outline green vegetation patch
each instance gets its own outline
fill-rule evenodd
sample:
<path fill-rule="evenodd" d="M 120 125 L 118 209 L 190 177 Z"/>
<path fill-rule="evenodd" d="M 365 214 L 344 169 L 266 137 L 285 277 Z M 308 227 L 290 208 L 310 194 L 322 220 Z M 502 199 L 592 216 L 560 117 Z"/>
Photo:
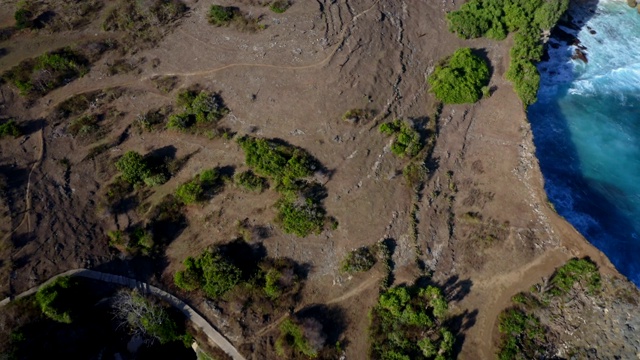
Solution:
<path fill-rule="evenodd" d="M 154 44 L 163 37 L 166 32 L 167 26 L 171 25 L 184 16 L 188 8 L 181 0 L 150 0 L 143 2 L 132 0 L 120 0 L 110 9 L 102 25 L 104 31 L 118 31 L 123 32 L 127 35 L 123 41 L 125 49 L 135 49 L 146 44 Z"/>
<path fill-rule="evenodd" d="M 546 350 L 548 342 L 547 335 L 547 330 L 534 315 L 517 308 L 511 308 L 502 312 L 499 317 L 499 331 L 503 334 L 501 343 L 499 347 L 498 358 L 501 360 L 506 360 L 524 358 L 546 358 L 547 353 Z"/>
<path fill-rule="evenodd" d="M 294 196 L 290 194 L 281 198 L 276 205 L 278 212 L 276 219 L 277 223 L 281 224 L 283 231 L 287 233 L 292 233 L 300 237 L 305 237 L 313 233 L 318 235 L 324 227 L 326 212 L 319 202 L 310 197 Z"/>
<path fill-rule="evenodd" d="M 21 136 L 22 132 L 16 123 L 13 119 L 10 119 L 0 124 L 0 138 L 10 136 L 15 138 Z"/>
<path fill-rule="evenodd" d="M 134 151 L 127 151 L 115 164 L 116 168 L 121 172 L 121 177 L 126 181 L 132 184 L 142 183 L 147 178 L 151 176 L 151 171 L 150 167 L 142 155 Z"/>
<path fill-rule="evenodd" d="M 391 146 L 391 150 L 395 155 L 403 157 L 405 156 L 412 157 L 416 156 L 420 151 L 422 149 L 423 145 L 419 132 L 415 129 L 413 125 L 398 119 L 394 120 L 394 121 L 382 124 L 379 128 L 380 133 L 387 135 L 396 136 Z"/>
<path fill-rule="evenodd" d="M 16 23 L 15 27 L 18 29 L 25 29 L 29 28 L 34 30 L 43 29 L 53 32 L 72 30 L 85 26 L 92 22 L 97 16 L 104 4 L 102 0 L 64 1 L 52 1 L 22 0 L 17 2 L 17 6 L 14 16 Z"/>
<path fill-rule="evenodd" d="M 439 288 L 432 286 L 420 287 L 416 285 L 409 287 L 400 286 L 391 288 L 381 294 L 378 303 L 371 312 L 370 339 L 371 346 L 369 355 L 373 359 L 449 359 L 453 357 L 451 352 L 454 344 L 454 334 L 443 324 L 446 318 L 448 306 L 443 294 Z"/>
<path fill-rule="evenodd" d="M 186 270 L 177 272 L 174 277 L 174 281 L 177 286 L 188 291 L 192 291 L 200 289 L 209 297 L 213 299 L 219 298 L 238 284 L 241 279 L 241 270 L 226 259 L 215 249 L 211 251 L 206 251 L 196 258 L 190 257 L 183 262 Z"/>
<path fill-rule="evenodd" d="M 374 253 L 368 246 L 364 246 L 357 249 L 350 251 L 342 262 L 341 266 L 341 270 L 346 273 L 354 274 L 355 273 L 364 272 L 370 270 L 374 266 L 377 261 L 376 255 Z"/>
<path fill-rule="evenodd" d="M 431 89 L 439 100 L 445 103 L 452 104 L 473 103 L 479 100 L 482 94 L 482 89 L 488 84 L 489 78 L 489 68 L 485 60 L 472 53 L 470 48 L 462 48 L 455 51 L 453 55 L 442 64 L 436 67 L 435 71 L 429 76 L 428 81 L 431 86 Z"/>
<path fill-rule="evenodd" d="M 69 277 L 59 277 L 51 284 L 41 287 L 36 294 L 36 300 L 43 314 L 53 320 L 63 323 L 69 324 L 73 321 L 70 312 L 66 307 L 66 294 L 65 293 L 72 285 L 71 281 Z"/>
<path fill-rule="evenodd" d="M 258 174 L 272 178 L 278 186 L 283 185 L 287 186 L 292 185 L 295 181 L 311 175 L 317 168 L 317 162 L 309 153 L 302 149 L 277 141 L 246 136 L 238 139 L 238 142 L 245 153 L 245 160 L 248 165 L 255 169 Z"/>
<path fill-rule="evenodd" d="M 565 295 L 573 288 L 575 284 L 580 284 L 591 292 L 597 292 L 601 287 L 601 277 L 597 265 L 588 259 L 571 259 L 564 265 L 557 269 L 550 282 L 553 287 L 551 292 L 554 296 Z"/>
<path fill-rule="evenodd" d="M 296 353 L 298 353 L 308 358 L 316 358 L 318 355 L 318 350 L 311 342 L 306 334 L 302 325 L 291 319 L 285 319 L 280 326 L 280 336 L 275 344 L 276 352 L 279 356 L 285 356 L 285 346 L 291 348 Z"/>
<path fill-rule="evenodd" d="M 36 58 L 24 60 L 16 66 L 5 72 L 2 76 L 4 80 L 12 84 L 19 90 L 21 95 L 34 97 L 44 95 L 54 89 L 59 87 L 76 78 L 84 75 L 88 72 L 89 66 L 88 60 L 79 53 L 69 48 L 65 48 L 46 53 Z"/>
<path fill-rule="evenodd" d="M 266 178 L 258 176 L 250 170 L 248 170 L 243 172 L 235 174 L 234 177 L 234 182 L 238 185 L 244 188 L 252 191 L 261 192 L 268 187 L 268 183 Z"/>
<path fill-rule="evenodd" d="M 287 144 L 282 141 L 244 136 L 237 140 L 240 146 L 244 150 L 246 163 L 257 173 L 271 179 L 275 184 L 276 189 L 282 194 L 281 198 L 275 205 L 278 211 L 276 221 L 286 233 L 292 233 L 300 237 L 305 237 L 313 233 L 319 234 L 325 226 L 326 212 L 322 205 L 322 199 L 326 190 L 322 185 L 303 179 L 308 177 L 321 168 L 319 162 L 303 149 Z"/>
<path fill-rule="evenodd" d="M 175 196 L 178 200 L 187 205 L 202 201 L 219 187 L 222 183 L 222 178 L 217 168 L 213 169 L 208 169 L 197 175 L 191 180 L 181 185 L 176 189 Z"/>
<path fill-rule="evenodd" d="M 291 7 L 291 5 L 290 1 L 286 0 L 277 0 L 272 2 L 269 6 L 269 8 L 272 12 L 280 14 L 285 12 L 285 11 Z"/>
<path fill-rule="evenodd" d="M 224 104 L 221 97 L 217 94 L 204 91 L 198 92 L 191 90 L 186 90 L 179 93 L 177 99 L 177 106 L 182 109 L 182 112 L 170 116 L 166 128 L 173 129 L 185 132 L 194 132 L 199 128 L 214 125 L 230 111 Z"/>
<path fill-rule="evenodd" d="M 175 341 L 183 341 L 188 348 L 191 345 L 192 337 L 185 332 L 176 321 L 163 306 L 145 297 L 136 291 L 122 290 L 115 297 L 113 306 L 115 314 L 122 324 L 126 325 L 129 329 L 131 334 L 139 336 L 144 339 L 163 344 Z"/>
<path fill-rule="evenodd" d="M 548 30 L 553 27 L 568 8 L 570 0 L 472 0 L 462 5 L 460 10 L 448 13 L 449 29 L 463 38 L 469 38 L 486 37 L 498 40 L 505 39 L 508 33 L 518 31 L 511 53 L 511 63 L 506 77 L 514 83 L 515 89 L 526 107 L 536 101 L 540 78 L 539 74 L 533 63 L 540 60 L 542 53 L 541 30 Z"/>
<path fill-rule="evenodd" d="M 530 292 L 524 292 L 516 294 L 512 298 L 514 306 L 503 311 L 499 317 L 499 330 L 502 334 L 500 344 L 498 348 L 498 355 L 499 359 L 544 358 L 551 358 L 556 353 L 549 334 L 549 330 L 535 314 L 539 311 L 564 307 L 568 298 L 575 299 L 576 293 L 571 291 L 585 291 L 593 295 L 601 289 L 601 278 L 596 264 L 586 257 L 582 259 L 571 259 L 564 265 L 558 268 L 550 280 L 534 286 Z"/>
<path fill-rule="evenodd" d="M 209 8 L 208 19 L 209 23 L 215 26 L 226 26 L 233 25 L 240 30 L 247 31 L 257 31 L 265 28 L 264 25 L 259 24 L 260 18 L 252 18 L 244 14 L 238 7 L 230 6 L 225 6 L 214 4 Z"/>

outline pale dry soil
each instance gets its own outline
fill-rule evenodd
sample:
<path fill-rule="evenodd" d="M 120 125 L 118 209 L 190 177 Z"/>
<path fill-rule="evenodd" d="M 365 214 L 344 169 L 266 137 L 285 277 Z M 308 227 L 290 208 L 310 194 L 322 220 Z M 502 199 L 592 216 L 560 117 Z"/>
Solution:
<path fill-rule="evenodd" d="M 348 250 L 384 239 L 394 239 L 395 283 L 410 282 L 421 274 L 416 265 L 416 253 L 409 232 L 411 203 L 418 203 L 418 243 L 422 261 L 445 290 L 462 329 L 460 358 L 484 359 L 493 357 L 497 336 L 496 319 L 512 295 L 535 284 L 572 256 L 591 256 L 607 274 L 616 272 L 608 261 L 548 206 L 530 132 L 522 106 L 505 77 L 510 39 L 500 42 L 485 40 L 463 41 L 447 31 L 445 12 L 454 8 L 451 2 L 298 0 L 285 14 L 273 14 L 266 9 L 240 2 L 244 11 L 264 15 L 265 30 L 249 34 L 230 27 L 212 28 L 206 21 L 207 2 L 187 2 L 192 10 L 156 47 L 129 56 L 132 60 L 145 58 L 138 73 L 108 76 L 105 63 L 113 53 L 93 66 L 91 73 L 54 91 L 27 108 L 15 91 L 3 86 L 1 116 L 14 116 L 31 130 L 25 137 L 0 142 L 0 164 L 10 183 L 2 199 L 3 274 L 0 283 L 5 294 L 17 293 L 68 269 L 83 267 L 114 269 L 127 275 L 172 289 L 172 276 L 186 256 L 195 255 L 213 244 L 229 241 L 237 235 L 237 222 L 242 219 L 272 229 L 264 243 L 270 256 L 286 256 L 311 267 L 300 307 L 312 304 L 339 304 L 347 318 L 347 358 L 359 358 L 367 352 L 368 309 L 375 304 L 382 270 L 378 268 L 352 278 L 339 273 L 339 263 Z M 195 84 L 220 93 L 231 112 L 220 124 L 240 134 L 280 138 L 310 151 L 333 175 L 319 179 L 329 191 L 324 206 L 339 222 L 338 228 L 302 239 L 282 233 L 273 222 L 276 193 L 270 190 L 258 195 L 229 186 L 205 205 L 188 207 L 187 216 L 192 224 L 166 248 L 167 265 L 162 274 L 148 274 L 108 247 L 105 232 L 134 224 L 140 217 L 134 210 L 116 217 L 98 206 L 100 190 L 116 175 L 111 160 L 131 149 L 142 153 L 173 146 L 178 157 L 192 155 L 184 168 L 145 200 L 152 203 L 201 170 L 217 166 L 234 166 L 243 171 L 243 153 L 234 141 L 164 131 L 138 134 L 130 126 L 136 115 L 174 101 L 177 89 L 167 95 L 156 89 L 150 78 L 159 75 L 177 76 L 179 89 Z M 459 47 L 470 46 L 491 61 L 493 95 L 473 105 L 445 106 L 437 125 L 439 131 L 426 186 L 416 195 L 407 187 L 400 171 L 408 160 L 395 157 L 389 150 L 389 140 L 378 133 L 377 124 L 397 117 L 422 122 L 433 119 L 436 103 L 424 79 L 439 61 Z M 84 159 L 90 146 L 65 134 L 64 127 L 47 119 L 54 105 L 75 94 L 117 86 L 128 90 L 110 105 L 123 115 L 105 120 L 106 138 L 123 140 L 94 160 Z M 2 72 L 22 59 L 101 33 L 92 27 L 83 33 L 47 35 L 46 42 L 31 34 L 22 34 L 0 45 L 11 50 L 0 62 Z M 277 335 L 277 320 L 266 329 L 255 329 L 264 340 L 242 339 L 232 326 L 225 335 L 239 348 L 244 342 L 255 343 L 253 358 L 265 357 L 263 345 Z M 367 123 L 349 124 L 340 118 L 350 108 L 372 108 L 378 115 Z M 213 324 L 221 325 L 201 299 L 189 299 Z M 67 174 L 58 161 L 70 159 L 71 169 Z M 464 215 L 471 211 L 482 215 L 474 221 Z"/>

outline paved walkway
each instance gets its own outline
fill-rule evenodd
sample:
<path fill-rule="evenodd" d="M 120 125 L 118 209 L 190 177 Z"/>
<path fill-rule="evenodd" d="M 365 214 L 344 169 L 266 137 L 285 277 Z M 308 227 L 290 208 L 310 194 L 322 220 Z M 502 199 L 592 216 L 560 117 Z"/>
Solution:
<path fill-rule="evenodd" d="M 34 294 L 42 287 L 52 283 L 56 279 L 63 276 L 80 277 L 122 285 L 133 289 L 137 289 L 143 293 L 159 297 L 181 311 L 194 325 L 202 330 L 212 342 L 228 354 L 235 360 L 246 360 L 229 341 L 192 308 L 184 302 L 173 295 L 151 285 L 127 277 L 116 275 L 85 269 L 74 269 L 57 275 L 51 278 L 42 284 L 32 288 L 16 296 L 14 299 L 19 299 Z M 11 297 L 0 301 L 0 308 L 12 301 Z"/>

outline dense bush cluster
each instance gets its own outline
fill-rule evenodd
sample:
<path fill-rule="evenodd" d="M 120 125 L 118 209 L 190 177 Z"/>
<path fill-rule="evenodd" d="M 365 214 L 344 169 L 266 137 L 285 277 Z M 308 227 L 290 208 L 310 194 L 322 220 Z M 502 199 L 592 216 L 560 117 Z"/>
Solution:
<path fill-rule="evenodd" d="M 217 26 L 221 26 L 226 25 L 232 21 L 234 17 L 239 16 L 239 10 L 234 7 L 228 7 L 214 4 L 210 8 L 208 18 L 210 23 Z"/>
<path fill-rule="evenodd" d="M 147 43 L 153 44 L 161 38 L 164 34 L 164 28 L 179 19 L 186 13 L 187 9 L 186 5 L 180 0 L 150 0 L 143 2 L 132 0 L 119 0 L 117 4 L 111 8 L 102 25 L 104 31 L 117 31 L 124 32 L 126 35 L 124 46 L 132 48 Z"/>
<path fill-rule="evenodd" d="M 151 176 L 151 171 L 149 166 L 142 155 L 134 151 L 127 151 L 115 164 L 116 168 L 121 172 L 121 177 L 126 181 L 132 184 L 142 183 L 147 178 Z"/>
<path fill-rule="evenodd" d="M 175 195 L 177 199 L 186 205 L 202 201 L 207 193 L 210 193 L 215 190 L 221 179 L 220 175 L 217 169 L 208 169 L 197 175 L 191 180 L 179 186 L 176 190 Z"/>
<path fill-rule="evenodd" d="M 184 340 L 193 340 L 180 327 L 176 321 L 162 305 L 153 302 L 136 291 L 122 290 L 114 298 L 113 306 L 115 315 L 121 324 L 129 328 L 131 334 L 153 342 L 157 341 L 162 344 L 180 340 L 185 341 L 185 346 L 192 345 Z"/>
<path fill-rule="evenodd" d="M 417 130 L 410 124 L 401 120 L 397 119 L 391 122 L 384 123 L 379 127 L 379 131 L 383 134 L 396 136 L 391 146 L 391 150 L 395 155 L 403 157 L 403 156 L 414 157 L 419 153 L 423 146 L 421 137 Z"/>
<path fill-rule="evenodd" d="M 51 1 L 23 0 L 18 2 L 14 17 L 16 22 L 15 27 L 18 29 L 45 29 L 49 31 L 54 32 L 77 29 L 90 23 L 94 20 L 103 6 L 103 1 L 99 0 L 69 1 Z"/>
<path fill-rule="evenodd" d="M 326 338 L 322 332 L 322 325 L 314 319 L 309 318 L 307 319 L 285 319 L 280 326 L 280 335 L 275 344 L 276 352 L 279 356 L 287 358 L 295 358 L 297 354 L 307 358 L 314 358 L 318 357 L 320 351 L 324 345 Z"/>
<path fill-rule="evenodd" d="M 320 167 L 318 162 L 305 150 L 292 146 L 281 141 L 264 139 L 246 136 L 238 139 L 239 144 L 245 153 L 245 162 L 257 173 L 271 179 L 275 184 L 276 189 L 281 192 L 282 198 L 275 204 L 278 211 L 276 222 L 280 224 L 286 233 L 292 233 L 300 237 L 305 237 L 312 233 L 320 233 L 324 226 L 326 214 L 321 204 L 321 195 L 324 191 L 323 187 L 316 183 L 309 182 L 303 179 L 310 176 Z"/>
<path fill-rule="evenodd" d="M 87 73 L 89 64 L 86 58 L 69 48 L 65 48 L 44 54 L 35 58 L 25 60 L 20 63 L 3 74 L 3 79 L 17 87 L 22 95 L 41 96 L 56 88 L 61 86 L 70 81 Z"/>
<path fill-rule="evenodd" d="M 121 178 L 130 184 L 135 185 L 143 184 L 149 186 L 157 186 L 163 184 L 168 180 L 169 176 L 165 163 L 155 163 L 154 159 L 148 157 L 144 157 L 140 154 L 134 151 L 127 151 L 124 155 L 117 160 L 115 164 L 116 168 L 121 172 Z"/>
<path fill-rule="evenodd" d="M 293 193 L 287 193 L 280 199 L 276 205 L 278 212 L 276 219 L 277 223 L 281 224 L 283 230 L 287 233 L 292 233 L 300 237 L 305 237 L 312 233 L 319 234 L 324 227 L 326 214 L 324 209 L 318 201 L 310 197 L 299 196 Z"/>
<path fill-rule="evenodd" d="M 260 18 L 253 18 L 243 13 L 238 7 L 232 6 L 225 6 L 214 4 L 209 8 L 208 19 L 209 23 L 215 26 L 228 26 L 232 24 L 237 28 L 241 30 L 253 32 L 265 28 L 264 25 L 259 24 Z M 276 10 L 284 9 L 282 7 L 276 6 Z"/>
<path fill-rule="evenodd" d="M 174 279 L 176 285 L 185 290 L 190 291 L 200 289 L 210 298 L 215 299 L 223 295 L 237 285 L 241 278 L 241 270 L 226 259 L 218 252 L 218 251 L 215 250 L 211 251 L 206 251 L 196 258 L 189 257 L 183 263 L 186 270 L 176 272 Z"/>
<path fill-rule="evenodd" d="M 588 259 L 571 259 L 564 265 L 557 269 L 550 282 L 552 286 L 551 293 L 555 296 L 565 295 L 573 288 L 576 283 L 579 283 L 586 287 L 590 292 L 594 292 L 600 289 L 601 285 L 601 277 L 597 265 Z"/>
<path fill-rule="evenodd" d="M 296 181 L 300 179 L 311 175 L 316 169 L 316 161 L 304 150 L 281 142 L 260 138 L 255 138 L 246 136 L 238 139 L 238 142 L 245 153 L 245 160 L 247 165 L 255 169 L 258 174 L 272 178 L 276 183 L 277 186 L 290 186 Z"/>
<path fill-rule="evenodd" d="M 174 281 L 177 286 L 187 291 L 202 290 L 208 298 L 217 299 L 235 288 L 240 288 L 231 296 L 248 296 L 249 298 L 240 301 L 253 301 L 264 304 L 269 303 L 286 306 L 290 303 L 290 298 L 295 296 L 299 292 L 301 285 L 300 277 L 296 269 L 296 263 L 286 258 L 265 258 L 257 257 L 252 253 L 252 249 L 245 244 L 231 243 L 218 246 L 204 252 L 196 258 L 189 257 L 183 262 L 186 269 L 175 274 Z M 235 247 L 235 251 L 229 249 Z"/>
<path fill-rule="evenodd" d="M 436 67 L 435 71 L 429 76 L 428 81 L 437 98 L 444 103 L 452 104 L 473 103 L 479 100 L 482 94 L 482 89 L 488 84 L 489 78 L 489 68 L 485 60 L 473 54 L 469 48 L 462 48 L 455 51 L 453 55 L 442 64 Z"/>
<path fill-rule="evenodd" d="M 486 37 L 501 40 L 505 38 L 508 33 L 518 31 L 511 53 L 511 64 L 506 77 L 513 82 L 516 90 L 526 107 L 536 101 L 539 84 L 539 74 L 533 63 L 540 60 L 542 53 L 542 46 L 540 38 L 541 30 L 547 30 L 554 26 L 568 8 L 569 0 L 472 0 L 465 4 L 457 11 L 452 12 L 447 15 L 451 30 L 464 38 Z"/>
<path fill-rule="evenodd" d="M 453 357 L 451 353 L 454 342 L 454 335 L 443 324 L 447 314 L 448 305 L 440 289 L 432 286 L 420 287 L 415 285 L 411 287 L 400 286 L 391 288 L 381 294 L 378 303 L 372 311 L 370 332 L 371 340 L 370 355 L 372 359 L 404 359 L 408 360 L 421 359 L 448 359 Z"/>
<path fill-rule="evenodd" d="M 564 299 L 572 290 L 585 291 L 595 293 L 601 289 L 601 278 L 596 264 L 587 258 L 583 259 L 571 259 L 564 265 L 558 268 L 548 282 L 535 285 L 530 292 L 523 292 L 515 295 L 511 298 L 515 305 L 501 313 L 499 317 L 499 330 L 502 334 L 498 355 L 499 359 L 532 358 L 549 358 L 555 354 L 551 341 L 548 337 L 549 330 L 534 313 L 538 309 L 544 309 L 554 306 L 564 306 Z"/>
<path fill-rule="evenodd" d="M 177 106 L 182 109 L 182 112 L 169 116 L 167 127 L 169 129 L 174 129 L 182 131 L 190 131 L 194 128 L 210 125 L 214 125 L 230 111 L 224 104 L 220 96 L 217 94 L 204 91 L 199 92 L 191 90 L 186 90 L 178 94 L 177 102 Z"/>
<path fill-rule="evenodd" d="M 72 285 L 69 277 L 58 277 L 53 283 L 44 286 L 39 289 L 36 294 L 36 301 L 44 315 L 58 322 L 70 324 L 73 321 L 69 310 L 64 310 L 67 306 L 65 293 Z"/>
<path fill-rule="evenodd" d="M 268 187 L 268 183 L 266 179 L 257 175 L 250 170 L 248 170 L 243 172 L 235 174 L 234 177 L 234 182 L 238 185 L 244 188 L 252 191 L 261 192 Z"/>
<path fill-rule="evenodd" d="M 502 312 L 499 317 L 499 330 L 503 335 L 503 341 L 500 346 L 498 357 L 501 360 L 506 360 L 522 358 L 546 358 L 544 349 L 545 350 L 548 340 L 546 336 L 547 330 L 534 315 L 517 308 L 511 308 Z"/>
<path fill-rule="evenodd" d="M 22 133 L 20 129 L 16 123 L 13 119 L 10 119 L 0 125 L 0 138 L 7 136 L 17 137 L 21 135 Z"/>

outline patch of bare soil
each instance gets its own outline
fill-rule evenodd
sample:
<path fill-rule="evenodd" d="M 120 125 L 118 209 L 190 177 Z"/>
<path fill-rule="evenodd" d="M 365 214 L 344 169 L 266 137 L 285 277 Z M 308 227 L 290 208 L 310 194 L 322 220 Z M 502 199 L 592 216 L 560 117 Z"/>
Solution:
<path fill-rule="evenodd" d="M 0 116 L 15 118 L 26 131 L 25 137 L 0 140 L 0 167 L 6 181 L 1 202 L 2 216 L 2 292 L 14 294 L 41 282 L 55 274 L 78 266 L 105 269 L 152 282 L 177 292 L 172 277 L 187 256 L 194 256 L 213 244 L 227 242 L 241 235 L 239 224 L 244 223 L 259 229 L 249 241 L 262 243 L 271 257 L 288 257 L 310 268 L 297 311 L 323 304 L 344 315 L 343 322 L 327 330 L 342 339 L 347 358 L 361 358 L 368 350 L 368 310 L 376 303 L 381 267 L 351 278 L 339 272 L 340 262 L 349 250 L 385 239 L 394 240 L 393 258 L 395 283 L 410 282 L 423 273 L 415 264 L 420 261 L 444 287 L 461 332 L 458 345 L 460 358 L 492 358 L 496 317 L 509 303 L 512 295 L 532 285 L 571 257 L 589 255 L 606 271 L 615 272 L 609 263 L 547 205 L 529 128 L 521 104 L 505 78 L 510 41 L 461 40 L 447 30 L 445 15 L 453 6 L 446 2 L 328 1 L 297 1 L 282 15 L 253 2 L 241 2 L 242 11 L 259 19 L 265 29 L 246 33 L 234 27 L 213 27 L 207 23 L 208 2 L 188 1 L 188 15 L 153 48 L 123 56 L 136 70 L 121 73 L 108 71 L 120 56 L 113 51 L 94 64 L 88 74 L 27 105 L 10 85 L 2 85 Z M 183 212 L 190 225 L 176 230 L 159 258 L 137 257 L 109 248 L 107 231 L 124 230 L 143 221 L 148 209 L 200 171 L 218 166 L 238 172 L 246 169 L 243 152 L 235 141 L 216 136 L 191 135 L 169 130 L 137 131 L 134 124 L 139 115 L 174 103 L 178 91 L 196 85 L 220 94 L 230 111 L 218 125 L 233 133 L 281 139 L 308 150 L 331 174 L 318 179 L 328 190 L 324 206 L 340 225 L 303 239 L 283 233 L 274 221 L 277 193 L 271 188 L 257 195 L 230 184 L 203 204 L 187 206 Z M 407 185 L 401 171 L 407 161 L 391 154 L 389 139 L 379 134 L 377 125 L 397 117 L 423 124 L 436 119 L 436 101 L 429 92 L 425 79 L 440 59 L 465 45 L 491 61 L 493 96 L 474 105 L 445 106 L 437 120 L 438 135 L 425 187 L 415 194 Z M 164 183 L 128 202 L 124 210 L 114 211 L 104 206 L 103 196 L 116 175 L 114 160 L 129 150 L 187 161 Z M 24 33 L 0 44 L 10 51 L 0 58 L 0 69 L 7 69 L 23 59 L 90 37 L 89 30 L 45 36 Z M 250 358 L 272 358 L 278 318 L 267 328 L 230 325 L 225 335 Z M 87 111 L 101 115 L 99 137 L 83 139 L 69 135 L 68 126 L 79 114 L 60 119 L 53 108 L 77 94 L 89 94 Z M 180 292 L 216 326 L 238 319 L 218 318 L 201 297 Z M 357 108 L 374 110 L 375 118 L 353 124 L 340 118 L 347 110 Z M 124 89 L 120 95 L 104 101 L 94 92 L 114 87 Z M 158 88 L 157 77 L 172 77 L 176 87 Z M 411 233 L 412 216 L 417 222 L 417 245 Z M 240 337 L 249 332 L 264 335 L 258 339 Z M 114 36 L 100 31 L 94 36 Z"/>

